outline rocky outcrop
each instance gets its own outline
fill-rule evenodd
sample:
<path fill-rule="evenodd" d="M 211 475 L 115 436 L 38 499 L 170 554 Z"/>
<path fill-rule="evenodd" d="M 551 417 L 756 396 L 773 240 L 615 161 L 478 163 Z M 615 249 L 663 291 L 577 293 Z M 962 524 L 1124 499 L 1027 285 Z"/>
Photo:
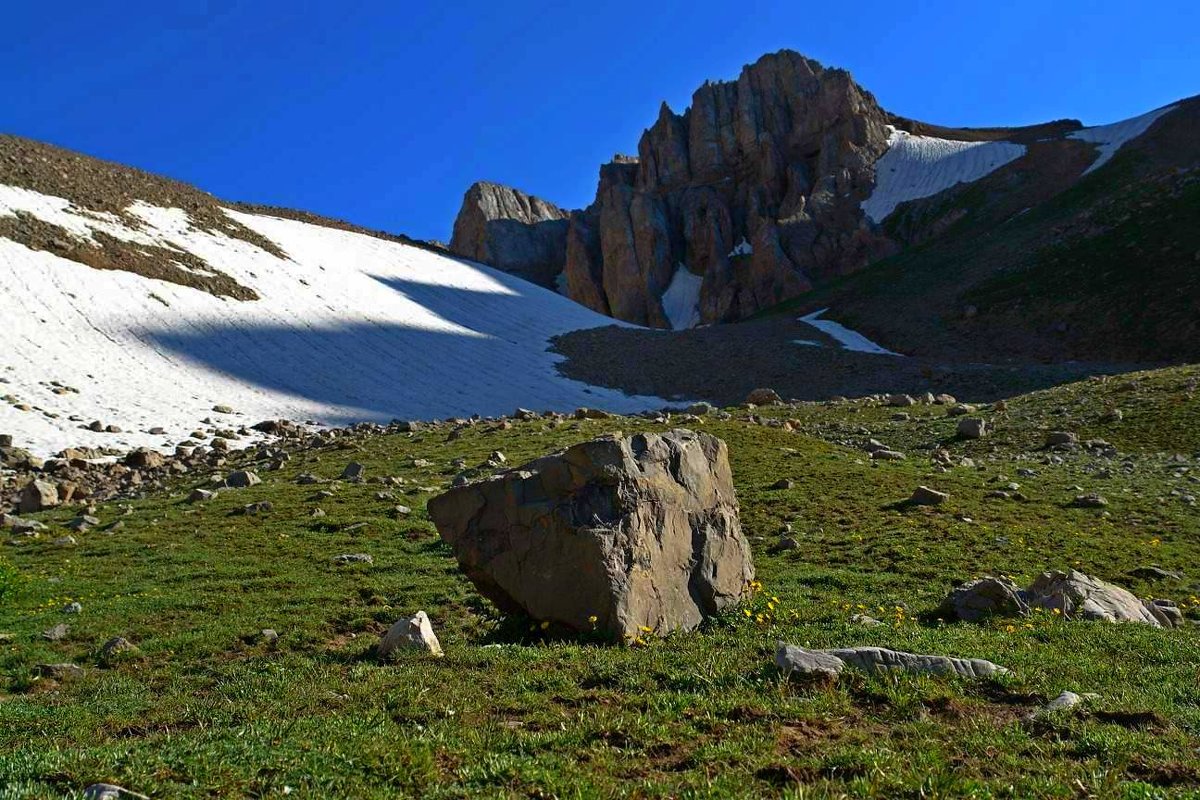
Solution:
<path fill-rule="evenodd" d="M 452 547 L 466 576 L 504 612 L 519 613 L 572 631 L 595 631 L 615 639 L 692 628 L 741 598 L 754 574 L 749 547 L 741 529 L 725 443 L 712 436 L 680 429 L 661 434 L 603 437 L 536 460 L 513 470 L 453 489 L 429 501 L 428 510 L 443 539 Z"/>
<path fill-rule="evenodd" d="M 661 297 L 679 269 L 703 278 L 697 304 L 701 323 L 735 320 L 810 290 L 815 282 L 858 269 L 893 247 L 864 217 L 859 206 L 873 188 L 875 160 L 886 150 L 888 115 L 844 70 L 829 69 L 794 52 L 781 50 L 745 67 L 736 82 L 708 82 L 694 93 L 691 107 L 678 115 L 663 103 L 657 121 L 641 136 L 637 156 L 619 156 L 601 167 L 596 199 L 587 209 L 572 213 L 562 240 L 548 231 L 546 218 L 562 226 L 562 216 L 547 217 L 534 206 L 541 202 L 513 190 L 486 184 L 472 186 L 455 226 L 453 251 L 544 283 L 561 270 L 568 296 L 595 310 L 634 323 L 669 328 Z M 553 270 L 540 256 L 554 252 L 560 241 L 566 242 Z"/>
<path fill-rule="evenodd" d="M 512 188 L 488 182 L 477 182 L 468 189 L 455 222 L 450 248 L 455 255 L 490 265 L 546 287 L 553 288 L 566 260 L 567 244 L 568 214 L 557 206 Z"/>
<path fill-rule="evenodd" d="M 994 614 L 1028 615 L 1033 607 L 1051 611 L 1069 619 L 1094 620 L 1113 622 L 1136 622 L 1157 627 L 1172 628 L 1182 623 L 1182 613 L 1173 602 L 1161 599 L 1143 600 L 1123 588 L 1072 569 L 1066 572 L 1050 571 L 1042 573 L 1024 590 L 1007 578 L 988 576 L 965 583 L 955 588 L 942 603 L 937 612 L 944 618 L 977 621 Z"/>
<path fill-rule="evenodd" d="M 573 218 L 566 265 L 570 296 L 603 312 L 595 297 L 602 295 L 612 316 L 642 324 L 663 325 L 660 295 L 680 267 L 704 278 L 698 306 L 702 323 L 736 319 L 809 290 L 814 281 L 857 269 L 889 246 L 864 218 L 858 205 L 873 189 L 873 163 L 887 147 L 887 116 L 871 95 L 856 85 L 846 71 L 827 68 L 794 52 L 781 51 L 746 67 L 736 82 L 707 83 L 694 94 L 692 106 L 679 116 L 663 104 L 657 122 L 641 136 L 637 160 L 623 159 L 602 168 L 599 191 L 592 207 Z"/>

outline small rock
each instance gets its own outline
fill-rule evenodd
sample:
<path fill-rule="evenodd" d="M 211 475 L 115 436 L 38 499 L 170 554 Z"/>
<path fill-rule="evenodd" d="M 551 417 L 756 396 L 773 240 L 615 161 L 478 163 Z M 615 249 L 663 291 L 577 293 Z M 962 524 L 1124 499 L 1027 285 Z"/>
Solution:
<path fill-rule="evenodd" d="M 862 614 L 854 614 L 851 618 L 851 623 L 867 627 L 875 627 L 885 625 L 882 621 L 868 615 Z"/>
<path fill-rule="evenodd" d="M 82 612 L 83 608 L 80 602 L 74 601 L 67 604 L 61 609 L 62 613 L 77 614 Z"/>
<path fill-rule="evenodd" d="M 758 406 L 777 405 L 781 405 L 783 402 L 782 398 L 773 390 L 768 388 L 758 388 L 749 393 L 745 400 L 745 404 Z"/>
<path fill-rule="evenodd" d="M 905 454 L 901 452 L 887 449 L 880 449 L 871 452 L 870 457 L 873 460 L 887 461 L 894 460 L 899 461 L 906 460 Z"/>
<path fill-rule="evenodd" d="M 41 636 L 44 640 L 55 642 L 63 640 L 69 634 L 69 626 L 60 622 L 47 630 L 42 632 Z"/>
<path fill-rule="evenodd" d="M 400 648 L 422 650 L 433 656 L 443 656 L 443 651 L 425 611 L 418 611 L 414 616 L 399 620 L 391 626 L 382 638 L 378 646 L 378 655 L 384 659 L 390 658 Z"/>
<path fill-rule="evenodd" d="M 262 629 L 259 634 L 260 638 L 264 643 L 273 644 L 277 642 L 279 638 L 279 634 L 273 629 Z"/>
<path fill-rule="evenodd" d="M 212 406 L 212 410 L 214 412 L 224 414 L 233 414 L 234 412 L 233 408 L 227 405 L 220 404 Z"/>
<path fill-rule="evenodd" d="M 905 407 L 912 406 L 917 404 L 917 400 L 911 396 L 906 394 L 892 394 L 887 396 L 886 401 L 886 405 L 893 407 Z"/>
<path fill-rule="evenodd" d="M 1162 580 L 1181 580 L 1183 576 L 1179 573 L 1163 569 L 1157 566 L 1145 566 L 1136 568 L 1130 571 L 1129 575 L 1147 580 L 1161 581 Z"/>
<path fill-rule="evenodd" d="M 939 505 L 944 502 L 949 498 L 948 494 L 937 491 L 925 486 L 919 486 L 913 492 L 907 502 L 911 505 L 915 505 L 919 506 L 928 505 Z"/>
<path fill-rule="evenodd" d="M 230 473 L 225 482 L 225 486 L 232 488 L 245 488 L 254 486 L 261 483 L 261 479 L 253 472 L 245 470 L 240 470 Z"/>
<path fill-rule="evenodd" d="M 1047 433 L 1045 443 L 1047 447 L 1058 447 L 1074 445 L 1078 443 L 1078 437 L 1074 432 L 1058 431 Z"/>
<path fill-rule="evenodd" d="M 217 496 L 217 492 L 212 490 L 208 490 L 197 488 L 192 491 L 188 496 L 187 501 L 190 503 L 210 501 Z"/>
<path fill-rule="evenodd" d="M 777 481 L 767 488 L 774 490 L 784 490 L 793 488 L 794 482 L 790 479 L 783 478 Z"/>
<path fill-rule="evenodd" d="M 836 679 L 846 665 L 841 659 L 818 651 L 814 651 L 780 642 L 777 646 L 775 657 L 775 664 L 787 676 L 832 678 Z"/>
<path fill-rule="evenodd" d="M 59 505 L 60 499 L 57 487 L 51 482 L 39 480 L 33 480 L 22 489 L 18 497 L 17 506 L 17 513 L 31 513 L 54 507 Z"/>
<path fill-rule="evenodd" d="M 353 554 L 342 554 L 337 556 L 333 559 L 335 563 L 345 565 L 358 563 L 369 564 L 373 563 L 373 556 L 363 553 L 355 553 Z"/>
<path fill-rule="evenodd" d="M 344 469 L 341 476 L 343 480 L 357 480 L 363 477 L 365 469 L 363 465 L 357 462 L 350 462 Z"/>
<path fill-rule="evenodd" d="M 119 660 L 124 657 L 128 657 L 136 655 L 139 651 L 138 647 L 124 637 L 117 636 L 110 639 L 101 647 L 101 657 L 104 662 L 109 663 Z"/>
<path fill-rule="evenodd" d="M 982 438 L 988 434 L 988 426 L 987 421 L 981 418 L 971 417 L 964 417 L 959 420 L 957 427 L 957 436 L 962 439 L 978 439 Z"/>
<path fill-rule="evenodd" d="M 1101 508 L 1108 505 L 1108 501 L 1103 497 L 1096 493 L 1088 493 L 1076 496 L 1071 502 L 1070 505 L 1077 508 Z"/>
<path fill-rule="evenodd" d="M 85 790 L 83 796 L 84 800 L 124 800 L 128 799 L 135 800 L 149 800 L 148 796 L 111 784 L 99 783 L 88 786 Z"/>
<path fill-rule="evenodd" d="M 39 676 L 59 680 L 81 678 L 85 673 L 82 667 L 72 663 L 60 663 L 56 664 L 39 664 L 35 665 L 35 671 Z"/>

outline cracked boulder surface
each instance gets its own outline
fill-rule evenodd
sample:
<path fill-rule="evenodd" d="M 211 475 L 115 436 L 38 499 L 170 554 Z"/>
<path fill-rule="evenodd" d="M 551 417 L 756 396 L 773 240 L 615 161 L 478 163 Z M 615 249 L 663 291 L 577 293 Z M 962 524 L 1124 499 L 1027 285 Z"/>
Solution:
<path fill-rule="evenodd" d="M 749 547 L 741 528 L 725 442 L 710 435 L 679 429 L 660 434 L 602 437 L 538 459 L 494 477 L 455 488 L 428 501 L 429 515 L 478 590 L 506 613 L 521 613 L 567 630 L 594 631 L 616 640 L 692 628 L 742 598 L 754 576 Z"/>

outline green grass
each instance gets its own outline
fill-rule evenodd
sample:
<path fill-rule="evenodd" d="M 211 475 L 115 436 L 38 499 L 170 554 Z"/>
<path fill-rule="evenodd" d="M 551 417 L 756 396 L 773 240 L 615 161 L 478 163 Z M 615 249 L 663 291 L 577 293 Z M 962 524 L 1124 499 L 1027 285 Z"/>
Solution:
<path fill-rule="evenodd" d="M 763 411 L 796 421 L 800 434 L 740 420 L 702 424 L 728 442 L 743 517 L 764 591 L 748 605 L 756 615 L 778 596 L 775 619 L 757 622 L 737 609 L 700 630 L 629 648 L 540 638 L 525 620 L 501 620 L 463 577 L 424 512 L 425 487 L 446 486 L 459 456 L 476 465 L 498 448 L 515 463 L 605 432 L 658 429 L 644 421 L 525 422 L 503 431 L 482 424 L 449 441 L 446 427 L 415 435 L 357 436 L 296 457 L 257 488 L 225 491 L 208 505 L 181 502 L 202 475 L 168 495 L 98 509 L 103 522 L 124 521 L 120 530 L 85 532 L 74 549 L 52 547 L 53 529 L 26 546 L 4 548 L 11 569 L 0 563 L 0 648 L 0 797 L 61 797 L 103 780 L 162 797 L 304 797 L 833 797 L 1195 797 L 1200 788 L 1200 632 L 1035 619 L 942 624 L 931 613 L 954 582 L 989 572 L 1028 580 L 1043 569 L 1073 567 L 1150 595 L 1184 601 L 1197 619 L 1200 512 L 1171 491 L 1199 492 L 1200 413 L 1189 385 L 1200 369 L 1189 367 L 1073 385 L 1010 400 L 1007 412 L 985 411 L 997 433 L 979 442 L 957 443 L 943 408 L 919 406 L 907 422 L 891 421 L 894 411 L 854 402 Z M 833 687 L 789 683 L 770 664 L 776 640 L 811 646 L 876 645 L 989 659 L 1013 669 L 1012 676 L 983 683 L 920 676 L 847 674 Z M 448 655 L 438 661 L 407 654 L 394 664 L 379 664 L 371 650 L 386 625 L 421 608 L 429 613 Z M 1043 464 L 1043 432 L 1063 428 L 1110 441 L 1132 456 L 1130 471 L 1081 453 Z M 335 479 L 350 459 L 365 463 L 368 476 L 401 476 L 406 486 L 294 484 L 301 470 Z M 1028 724 L 1024 715 L 1064 689 L 1102 695 L 1088 710 Z M 952 499 L 936 509 L 897 510 L 893 505 L 921 483 L 949 492 Z M 874 466 L 856 446 L 870 434 L 909 453 L 908 461 Z M 35 676 L 34 664 L 65 660 L 88 668 L 84 678 L 59 684 Z M 1151 563 L 1187 572 L 1182 583 L 1151 584 L 1125 576 L 1128 570 Z M 102 667 L 99 648 L 117 634 L 137 643 L 141 654 Z M 926 456 L 939 443 L 979 465 L 937 473 Z M 1111 503 L 1104 511 L 1068 508 L 1078 488 L 1102 493 Z M 1027 502 L 984 499 L 984 493 L 1012 480 L 1020 482 Z M 770 547 L 783 523 L 792 523 L 800 549 L 776 554 Z M 228 514 L 242 505 L 269 498 L 275 510 L 255 518 Z M 375 564 L 336 567 L 334 555 L 370 552 Z M 68 639 L 52 644 L 38 635 L 59 621 L 72 625 Z M 865 629 L 849 621 L 860 610 L 888 622 Z M 1104 425 L 1098 417 L 1110 405 L 1123 408 L 1124 421 Z M 71 510 L 40 515 L 47 524 L 65 522 Z M 781 476 L 796 481 L 788 491 L 766 488 Z M 275 646 L 259 640 L 263 627 L 280 632 Z M 401 502 L 415 511 L 397 520 L 388 510 Z M 78 616 L 60 611 L 72 599 L 84 605 Z M 309 500 L 321 488 L 334 488 L 334 498 Z"/>

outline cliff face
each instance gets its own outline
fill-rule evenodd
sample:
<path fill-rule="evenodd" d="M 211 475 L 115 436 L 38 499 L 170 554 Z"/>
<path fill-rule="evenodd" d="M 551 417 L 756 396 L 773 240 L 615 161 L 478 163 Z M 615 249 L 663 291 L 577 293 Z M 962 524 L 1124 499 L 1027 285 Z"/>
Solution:
<path fill-rule="evenodd" d="M 595 309 L 635 323 L 666 326 L 660 298 L 678 267 L 703 277 L 699 306 L 702 323 L 737 319 L 810 289 L 813 281 L 859 268 L 890 246 L 865 223 L 859 205 L 873 187 L 873 163 L 887 149 L 887 116 L 871 95 L 857 86 L 845 71 L 828 69 L 791 51 L 766 56 L 744 70 L 736 82 L 707 84 L 694 93 L 692 106 L 680 116 L 663 105 L 657 122 L 641 136 L 638 158 L 618 160 L 603 167 L 594 205 L 572 217 L 565 266 L 570 297 Z"/>
<path fill-rule="evenodd" d="M 450 249 L 456 255 L 493 266 L 543 286 L 553 288 L 565 262 L 568 213 L 552 204 L 512 188 L 488 182 L 477 182 L 468 189 L 455 222 Z"/>
<path fill-rule="evenodd" d="M 887 114 L 844 70 L 828 69 L 796 53 L 783 50 L 746 67 L 737 81 L 707 83 L 694 94 L 691 108 L 678 115 L 664 104 L 656 122 L 641 136 L 637 157 L 620 157 L 601 167 L 596 199 L 587 209 L 570 214 L 568 227 L 556 208 L 521 193 L 487 184 L 471 188 L 455 228 L 452 251 L 547 283 L 547 276 L 562 271 L 568 296 L 595 310 L 633 323 L 669 327 L 660 298 L 679 268 L 703 277 L 698 305 L 702 323 L 734 320 L 809 290 L 815 281 L 859 268 L 891 246 L 866 223 L 858 206 L 873 186 L 873 163 L 887 148 Z M 551 233 L 542 231 L 546 218 L 563 227 Z"/>

